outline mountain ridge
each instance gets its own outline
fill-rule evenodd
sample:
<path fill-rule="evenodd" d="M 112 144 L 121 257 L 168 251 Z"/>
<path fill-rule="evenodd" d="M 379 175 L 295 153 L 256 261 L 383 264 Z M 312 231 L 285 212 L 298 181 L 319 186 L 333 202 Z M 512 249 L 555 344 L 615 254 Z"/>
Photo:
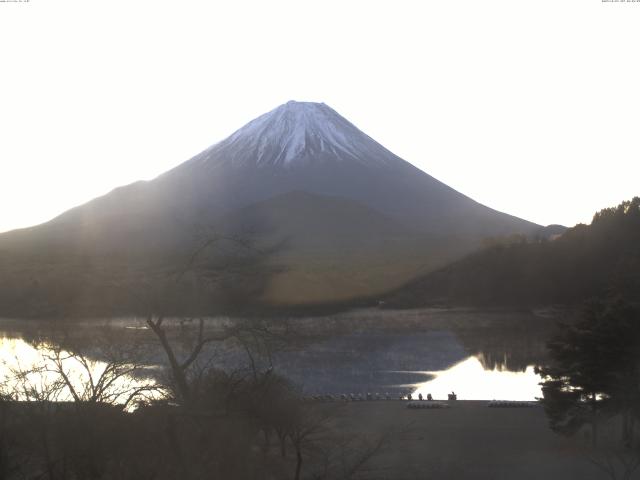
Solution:
<path fill-rule="evenodd" d="M 265 277 L 259 282 L 265 296 L 252 289 L 252 298 L 281 304 L 331 301 L 381 292 L 423 273 L 425 264 L 434 268 L 476 249 L 485 237 L 518 234 L 530 235 L 541 229 L 538 225 L 486 207 L 441 182 L 389 151 L 326 105 L 307 102 L 288 102 L 246 124 L 227 138 L 152 180 L 127 185 L 65 212 L 45 224 L 0 235 L 0 252 L 13 267 L 8 276 L 11 290 L 16 292 L 39 276 L 48 278 L 44 292 L 54 291 L 68 273 L 69 261 L 79 277 L 89 278 L 98 271 L 110 271 L 109 275 L 126 276 L 130 270 L 185 257 L 197 247 L 202 230 L 219 231 L 235 224 L 240 234 L 242 223 L 268 222 L 281 239 L 288 235 L 287 254 L 265 233 L 250 232 L 251 241 L 269 246 L 270 258 L 260 264 Z M 27 258 L 47 256 L 47 275 Z M 238 283 L 252 274 L 249 266 L 235 275 Z M 104 265 L 113 257 L 124 266 L 111 270 Z M 345 255 L 339 250 L 348 244 L 352 255 Z M 72 298 L 78 286 L 69 289 L 68 298 Z M 309 231 L 319 232 L 315 239 L 307 235 Z M 328 288 L 331 283 L 341 285 L 340 289 Z M 80 255 L 84 262 L 71 261 Z"/>

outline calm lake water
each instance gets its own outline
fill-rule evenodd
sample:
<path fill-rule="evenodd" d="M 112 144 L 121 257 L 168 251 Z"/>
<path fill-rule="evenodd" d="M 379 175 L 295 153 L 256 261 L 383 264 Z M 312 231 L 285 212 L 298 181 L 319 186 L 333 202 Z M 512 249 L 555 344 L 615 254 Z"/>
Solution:
<path fill-rule="evenodd" d="M 515 313 L 435 312 L 400 314 L 391 311 L 361 318 L 356 315 L 301 320 L 306 330 L 321 325 L 321 334 L 309 337 L 300 345 L 274 352 L 270 356 L 269 362 L 276 371 L 286 376 L 299 386 L 304 395 L 389 393 L 395 397 L 408 393 L 426 395 L 430 392 L 436 400 L 446 398 L 448 393 L 455 391 L 459 399 L 482 400 L 532 400 L 541 396 L 540 379 L 534 372 L 534 366 L 544 360 L 546 341 L 552 333 L 554 320 L 544 315 Z M 33 331 L 33 323 L 26 328 L 23 323 L 0 321 L 0 381 L 11 376 L 12 370 L 29 368 L 47 356 Z M 149 367 L 162 362 L 162 352 L 155 346 L 153 337 L 140 322 L 110 322 L 108 329 L 117 331 L 118 341 L 124 344 L 143 337 L 150 352 Z M 246 352 L 237 344 L 220 343 L 211 347 L 205 354 L 213 359 L 212 364 L 222 369 L 234 369 L 249 364 Z M 104 332 L 84 323 L 81 329 L 89 342 Z M 98 372 L 105 367 L 97 352 L 90 366 Z M 266 358 L 255 357 L 257 368 L 266 368 Z M 69 365 L 69 370 L 81 380 L 82 370 Z"/>
<path fill-rule="evenodd" d="M 391 393 L 396 398 L 400 393 L 426 396 L 429 392 L 437 399 L 446 399 L 448 393 L 454 391 L 460 399 L 477 400 L 492 399 L 515 400 L 533 400 L 541 395 L 539 376 L 534 373 L 534 366 L 544 358 L 544 340 L 529 352 L 529 358 L 523 358 L 524 351 L 478 349 L 464 344 L 459 335 L 450 330 L 437 330 L 428 332 L 404 333 L 360 333 L 349 334 L 312 345 L 304 351 L 287 352 L 276 356 L 274 365 L 303 387 L 307 394 Z M 474 334 L 478 336 L 488 335 L 493 342 L 500 334 L 494 331 L 487 332 L 479 329 Z M 515 350 L 518 345 L 511 344 Z"/>

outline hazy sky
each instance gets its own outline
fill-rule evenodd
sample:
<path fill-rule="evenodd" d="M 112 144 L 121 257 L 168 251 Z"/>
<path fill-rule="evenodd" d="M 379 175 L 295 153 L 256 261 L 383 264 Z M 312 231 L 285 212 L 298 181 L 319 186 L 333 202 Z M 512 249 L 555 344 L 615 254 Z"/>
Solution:
<path fill-rule="evenodd" d="M 324 101 L 390 150 L 456 189 L 489 206 L 543 224 L 589 222 L 594 211 L 640 194 L 640 3 L 615 3 L 598 0 L 518 0 L 326 1 L 86 1 L 31 0 L 27 3 L 0 3 L 0 231 L 39 223 L 120 185 L 141 179 L 150 179 L 223 138 L 254 117 L 290 99 Z"/>

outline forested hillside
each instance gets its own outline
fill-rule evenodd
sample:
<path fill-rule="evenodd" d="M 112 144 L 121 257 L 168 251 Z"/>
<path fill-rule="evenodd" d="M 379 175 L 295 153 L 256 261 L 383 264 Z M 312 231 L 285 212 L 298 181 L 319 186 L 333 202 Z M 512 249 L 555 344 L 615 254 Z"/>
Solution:
<path fill-rule="evenodd" d="M 612 292 L 633 299 L 640 299 L 640 196 L 596 213 L 590 225 L 578 224 L 554 240 L 531 241 L 519 236 L 493 241 L 482 250 L 405 286 L 392 294 L 386 305 L 406 307 L 441 303 L 482 305 L 527 306 L 554 303 L 572 304 L 592 296 L 605 295 Z"/>

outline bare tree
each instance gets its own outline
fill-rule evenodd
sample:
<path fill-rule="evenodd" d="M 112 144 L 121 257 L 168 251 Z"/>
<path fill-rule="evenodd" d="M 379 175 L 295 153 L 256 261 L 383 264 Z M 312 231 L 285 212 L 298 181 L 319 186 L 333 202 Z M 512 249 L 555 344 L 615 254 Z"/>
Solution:
<path fill-rule="evenodd" d="M 198 321 L 197 332 L 195 342 L 185 358 L 179 358 L 173 345 L 169 339 L 165 325 L 165 318 L 162 316 L 149 315 L 146 320 L 147 325 L 155 335 L 159 341 L 168 361 L 171 374 L 171 382 L 178 400 L 184 405 L 190 405 L 194 399 L 193 385 L 191 381 L 192 376 L 190 371 L 206 345 L 213 342 L 223 340 L 227 336 L 211 335 L 205 335 L 204 319 L 199 317 Z M 202 373 L 201 369 L 198 374 Z"/>
<path fill-rule="evenodd" d="M 292 323 L 284 319 L 280 320 L 277 324 L 268 320 L 256 318 L 252 318 L 236 322 L 236 324 L 225 331 L 226 338 L 235 342 L 246 353 L 253 377 L 257 379 L 262 367 L 266 372 L 274 368 L 273 358 L 275 354 L 292 348 L 300 344 L 301 337 L 294 327 Z"/>
<path fill-rule="evenodd" d="M 232 332 L 212 332 L 206 330 L 203 313 L 209 311 L 209 301 L 213 286 L 224 277 L 233 261 L 234 255 L 212 255 L 213 248 L 226 244 L 242 251 L 260 255 L 262 254 L 249 240 L 237 235 L 222 235 L 205 229 L 202 233 L 199 246 L 188 256 L 183 267 L 166 273 L 164 280 L 142 292 L 129 292 L 137 304 L 145 313 L 145 323 L 158 340 L 168 363 L 170 374 L 170 383 L 176 400 L 186 406 L 194 401 L 194 384 L 207 368 L 195 368 L 205 347 L 211 343 L 224 340 L 233 334 Z M 195 336 L 186 353 L 181 354 L 171 340 L 167 328 L 168 318 L 172 315 L 182 316 L 185 311 L 197 312 Z M 189 318 L 182 318 L 184 322 Z"/>
<path fill-rule="evenodd" d="M 21 383 L 23 390 L 33 389 L 38 383 L 47 383 L 47 392 L 54 387 L 57 394 L 56 401 L 72 401 L 78 404 L 107 404 L 116 406 L 127 411 L 137 402 L 162 395 L 164 389 L 147 372 L 148 361 L 147 353 L 144 345 L 137 341 L 123 341 L 121 333 L 109 327 L 93 327 L 89 336 L 79 326 L 72 330 L 62 327 L 56 327 L 43 336 L 36 338 L 34 344 L 38 357 L 28 369 L 13 373 L 14 379 L 25 379 Z M 22 391 L 22 397 L 29 398 L 26 391 Z"/>

